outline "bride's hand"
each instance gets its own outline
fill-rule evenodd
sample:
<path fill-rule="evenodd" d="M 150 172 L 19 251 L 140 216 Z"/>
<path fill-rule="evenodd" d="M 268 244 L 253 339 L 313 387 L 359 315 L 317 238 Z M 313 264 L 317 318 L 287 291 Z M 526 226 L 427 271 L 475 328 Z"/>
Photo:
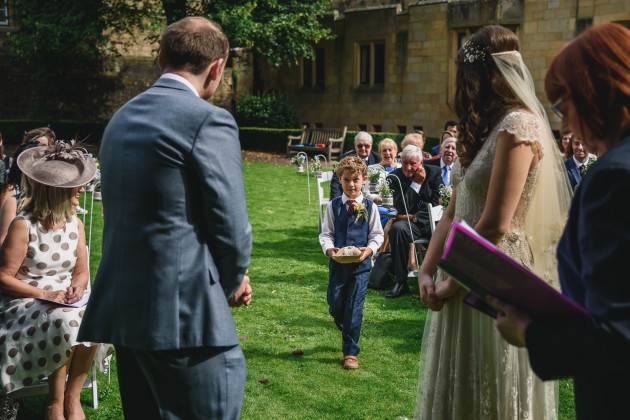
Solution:
<path fill-rule="evenodd" d="M 435 293 L 436 289 L 435 284 L 432 277 L 425 273 L 420 272 L 418 276 L 419 289 L 420 293 L 420 297 L 423 302 L 430 309 L 434 311 L 440 311 L 443 305 L 443 300 L 437 298 Z"/>
<path fill-rule="evenodd" d="M 449 276 L 446 280 L 436 283 L 436 288 L 435 292 L 438 299 L 444 300 L 452 296 L 458 292 L 461 286 Z"/>

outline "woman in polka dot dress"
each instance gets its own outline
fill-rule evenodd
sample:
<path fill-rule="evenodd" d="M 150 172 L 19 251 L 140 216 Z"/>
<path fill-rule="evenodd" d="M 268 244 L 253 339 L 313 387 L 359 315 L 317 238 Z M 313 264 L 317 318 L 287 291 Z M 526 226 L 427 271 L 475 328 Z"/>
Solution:
<path fill-rule="evenodd" d="M 95 171 L 94 163 L 69 144 L 61 144 L 53 147 L 29 149 L 21 154 L 17 163 L 29 182 L 33 194 L 20 207 L 22 211 L 9 227 L 9 231 L 0 251 L 0 378 L 4 392 L 9 392 L 37 382 L 48 376 L 49 390 L 46 406 L 46 419 L 85 419 L 80 402 L 80 391 L 99 345 L 89 343 L 77 343 L 77 335 L 85 307 L 76 308 L 58 304 L 73 304 L 82 298 L 89 280 L 85 237 L 82 223 L 72 212 L 72 199 L 81 187 L 93 178 Z"/>

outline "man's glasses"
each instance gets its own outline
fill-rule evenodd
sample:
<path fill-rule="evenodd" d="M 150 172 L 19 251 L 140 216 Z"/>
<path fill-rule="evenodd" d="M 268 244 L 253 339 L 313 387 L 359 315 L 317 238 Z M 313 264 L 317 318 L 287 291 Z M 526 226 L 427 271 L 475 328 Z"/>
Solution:
<path fill-rule="evenodd" d="M 359 148 L 364 148 L 368 149 L 372 146 L 368 144 L 358 144 L 354 147 Z"/>
<path fill-rule="evenodd" d="M 552 112 L 561 119 L 564 119 L 564 115 L 563 114 L 559 109 L 560 106 L 563 102 L 563 98 L 561 98 L 553 104 L 550 109 L 551 109 Z"/>

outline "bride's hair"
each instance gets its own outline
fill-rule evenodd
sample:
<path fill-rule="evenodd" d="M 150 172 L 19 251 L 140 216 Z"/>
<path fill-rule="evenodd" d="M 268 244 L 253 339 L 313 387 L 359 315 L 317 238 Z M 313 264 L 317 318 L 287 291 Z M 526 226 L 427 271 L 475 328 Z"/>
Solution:
<path fill-rule="evenodd" d="M 519 40 L 515 33 L 504 27 L 497 25 L 487 25 L 475 32 L 458 53 L 457 60 L 456 90 L 454 100 L 454 111 L 460 119 L 459 126 L 458 156 L 461 164 L 464 168 L 468 167 L 481 147 L 483 139 L 487 137 L 492 129 L 509 109 L 523 107 L 493 61 L 491 54 L 506 51 L 519 51 Z"/>

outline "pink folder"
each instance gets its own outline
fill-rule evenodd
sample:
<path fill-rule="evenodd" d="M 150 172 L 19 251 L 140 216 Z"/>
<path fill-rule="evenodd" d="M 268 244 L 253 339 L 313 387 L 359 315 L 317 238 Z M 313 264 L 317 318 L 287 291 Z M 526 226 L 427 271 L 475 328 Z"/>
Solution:
<path fill-rule="evenodd" d="M 440 261 L 439 266 L 452 276 L 459 283 L 471 293 L 464 302 L 496 318 L 496 311 L 485 302 L 485 298 L 489 293 L 515 306 L 535 319 L 553 317 L 572 317 L 588 315 L 588 311 L 563 295 L 518 262 L 502 252 L 493 244 L 481 236 L 464 222 L 454 221 L 446 246 Z"/>

